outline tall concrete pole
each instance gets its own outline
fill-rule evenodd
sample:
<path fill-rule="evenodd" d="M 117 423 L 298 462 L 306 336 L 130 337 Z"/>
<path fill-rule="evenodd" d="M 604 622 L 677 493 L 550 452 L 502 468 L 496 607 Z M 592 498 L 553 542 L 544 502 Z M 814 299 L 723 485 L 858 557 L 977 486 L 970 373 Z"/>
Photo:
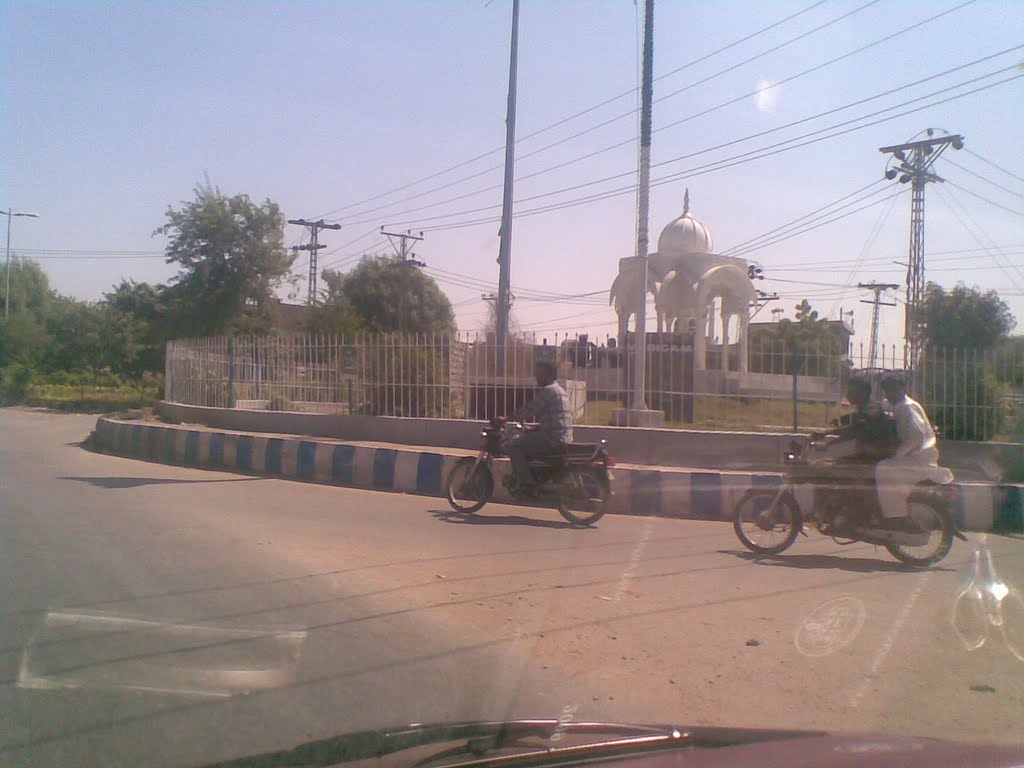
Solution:
<path fill-rule="evenodd" d="M 648 232 L 650 176 L 650 159 L 652 124 L 653 61 L 653 28 L 654 0 L 645 0 L 644 32 L 641 97 L 641 119 L 638 194 L 637 256 L 640 263 L 641 299 L 637 308 L 635 342 L 633 410 L 638 411 L 648 410 L 645 398 L 646 378 L 646 324 L 649 238 Z"/>
<path fill-rule="evenodd" d="M 512 234 L 513 188 L 514 176 L 518 40 L 519 10 L 519 0 L 513 0 L 509 78 L 507 105 L 505 159 L 503 200 L 498 261 L 499 265 L 499 279 L 496 309 L 496 343 L 498 347 L 497 363 L 500 367 L 499 373 L 503 373 L 504 367 L 511 300 L 510 293 L 510 265 Z"/>

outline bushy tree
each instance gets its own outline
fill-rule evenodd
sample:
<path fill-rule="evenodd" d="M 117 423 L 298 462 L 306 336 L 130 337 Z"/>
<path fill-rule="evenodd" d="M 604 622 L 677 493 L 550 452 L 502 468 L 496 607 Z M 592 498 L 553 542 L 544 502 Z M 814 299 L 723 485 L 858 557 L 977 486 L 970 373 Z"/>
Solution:
<path fill-rule="evenodd" d="M 969 288 L 961 282 L 949 291 L 934 283 L 927 283 L 923 311 L 926 326 L 925 330 L 928 346 L 953 349 L 987 349 L 998 345 L 1016 325 L 1016 321 L 1008 305 L 1001 299 L 996 291 L 982 291 L 976 287 Z"/>
<path fill-rule="evenodd" d="M 284 217 L 278 205 L 269 199 L 258 205 L 243 193 L 229 198 L 208 181 L 196 186 L 194 200 L 182 203 L 178 209 L 169 207 L 166 213 L 167 222 L 153 233 L 167 236 L 166 261 L 179 266 L 180 270 L 168 291 L 178 335 L 215 335 L 237 331 L 256 332 L 269 330 L 272 321 L 271 310 L 275 290 L 288 275 L 293 259 L 283 242 Z"/>
<path fill-rule="evenodd" d="M 343 274 L 329 270 L 323 272 L 325 287 L 324 303 L 312 313 L 321 330 L 347 331 L 364 330 L 380 333 L 403 332 L 450 335 L 455 333 L 454 313 L 449 300 L 433 279 L 411 264 L 394 258 L 366 255 L 352 271 Z"/>

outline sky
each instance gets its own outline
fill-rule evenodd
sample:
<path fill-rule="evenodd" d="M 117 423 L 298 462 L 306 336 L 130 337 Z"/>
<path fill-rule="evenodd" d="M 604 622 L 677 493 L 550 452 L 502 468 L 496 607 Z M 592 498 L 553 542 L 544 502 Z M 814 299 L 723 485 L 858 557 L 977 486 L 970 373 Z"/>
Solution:
<path fill-rule="evenodd" d="M 317 2 L 2 2 L 0 206 L 40 216 L 12 220 L 12 249 L 40 261 L 57 291 L 92 301 L 123 279 L 166 282 L 176 274 L 161 256 L 166 240 L 152 232 L 206 177 L 223 192 L 276 201 L 290 219 L 324 217 L 343 229 L 322 234 L 321 266 L 345 270 L 366 253 L 392 252 L 379 228 L 425 233 L 414 251 L 453 302 L 461 330 L 482 329 L 488 310 L 480 295 L 495 291 L 512 0 Z M 944 153 L 934 168 L 946 182 L 928 185 L 926 196 L 926 278 L 951 288 L 958 280 L 1001 293 L 1024 328 L 1024 7 L 1018 0 L 758 0 L 656 0 L 650 249 L 663 227 L 681 213 L 684 190 L 689 189 L 692 214 L 712 230 L 716 252 L 735 252 L 763 268 L 762 290 L 780 295 L 754 319 L 770 321 L 774 307 L 789 315 L 803 297 L 832 319 L 852 310 L 855 346 L 868 343 L 871 308 L 857 282 L 904 283 L 909 234 L 910 186 L 883 180 L 887 160 L 878 148 L 914 139 L 929 128 L 965 136 L 964 151 Z M 622 258 L 635 254 L 640 7 L 630 0 L 521 0 L 512 280 L 517 325 L 545 337 L 586 331 L 599 340 L 616 331 L 607 293 Z M 903 308 L 882 308 L 881 341 L 900 344 Z M 299 302 L 305 296 L 305 254 L 295 263 Z M 288 246 L 306 241 L 301 227 L 287 227 Z"/>

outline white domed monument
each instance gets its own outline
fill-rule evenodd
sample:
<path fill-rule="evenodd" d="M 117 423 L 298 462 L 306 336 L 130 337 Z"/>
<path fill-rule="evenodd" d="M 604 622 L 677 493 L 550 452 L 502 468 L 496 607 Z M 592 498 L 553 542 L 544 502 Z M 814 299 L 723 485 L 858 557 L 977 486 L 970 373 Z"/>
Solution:
<path fill-rule="evenodd" d="M 756 298 L 756 291 L 748 275 L 748 263 L 742 259 L 715 254 L 712 234 L 706 225 L 690 215 L 689 189 L 684 193 L 683 213 L 664 228 L 658 240 L 658 251 L 648 255 L 648 292 L 654 297 L 658 332 L 682 332 L 694 328 L 694 369 L 707 370 L 708 339 L 714 344 L 716 326 L 721 329 L 721 351 L 719 367 L 727 372 L 730 368 L 729 349 L 731 328 L 737 329 L 735 340 L 739 349 L 737 370 L 746 374 L 748 367 L 748 346 L 747 339 L 751 302 Z M 610 300 L 619 318 L 618 331 L 620 347 L 624 347 L 630 319 L 635 319 L 645 297 L 641 294 L 642 268 L 637 257 L 619 259 L 619 273 L 611 287 Z M 716 305 L 719 316 L 716 321 Z"/>

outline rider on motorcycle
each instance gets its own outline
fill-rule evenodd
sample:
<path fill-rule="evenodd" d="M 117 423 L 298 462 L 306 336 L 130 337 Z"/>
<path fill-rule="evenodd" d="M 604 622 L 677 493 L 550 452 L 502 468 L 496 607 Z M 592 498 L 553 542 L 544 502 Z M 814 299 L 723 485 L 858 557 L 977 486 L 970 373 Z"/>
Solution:
<path fill-rule="evenodd" d="M 892 530 L 913 530 L 917 527 L 907 515 L 907 504 L 910 493 L 915 485 L 926 480 L 939 484 L 948 484 L 954 477 L 948 469 L 939 466 L 935 433 L 922 406 L 907 395 L 905 383 L 898 374 L 889 374 L 882 380 L 883 393 L 893 408 L 898 440 L 895 455 L 879 462 L 876 468 L 876 480 L 883 527 Z"/>
<path fill-rule="evenodd" d="M 528 492 L 535 490 L 535 481 L 528 462 L 530 457 L 552 452 L 563 446 L 572 442 L 572 417 L 566 392 L 557 382 L 557 366 L 551 361 L 538 361 L 535 365 L 535 375 L 538 387 L 535 397 L 528 403 L 514 412 L 510 418 L 515 421 L 534 420 L 538 426 L 520 434 L 504 448 L 512 464 L 514 482 Z"/>

